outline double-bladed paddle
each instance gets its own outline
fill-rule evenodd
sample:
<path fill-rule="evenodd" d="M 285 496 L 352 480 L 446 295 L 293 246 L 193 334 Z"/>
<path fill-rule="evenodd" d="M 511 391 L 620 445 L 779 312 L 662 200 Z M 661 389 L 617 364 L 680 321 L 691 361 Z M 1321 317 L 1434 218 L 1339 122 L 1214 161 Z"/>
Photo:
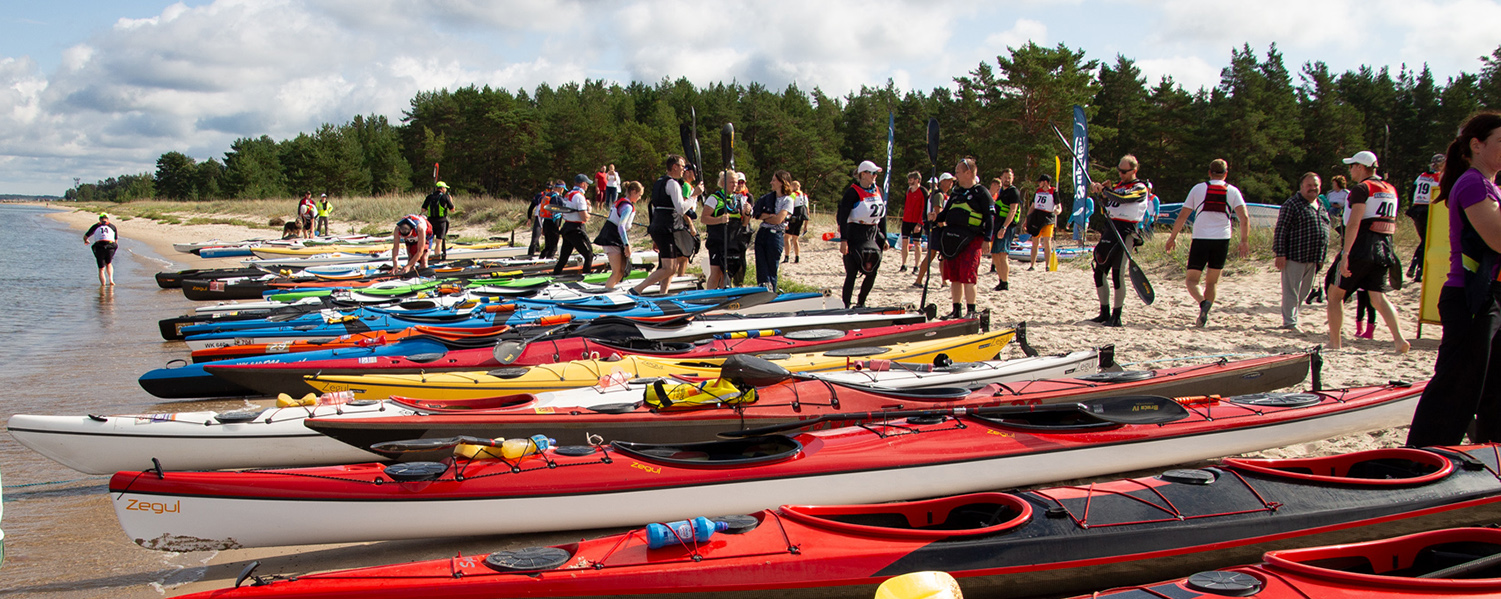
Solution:
<path fill-rule="evenodd" d="M 1109 423 L 1139 425 L 1168 423 L 1187 417 L 1189 412 L 1174 400 L 1159 396 L 1140 395 L 1102 398 L 1075 403 L 971 408 L 961 407 L 942 409 L 885 411 L 831 414 L 817 418 L 775 425 L 719 433 L 720 437 L 739 438 L 772 434 L 805 428 L 827 422 L 860 422 L 883 421 L 900 418 L 971 415 L 985 417 L 1048 413 L 1061 414 L 1076 413 Z"/>
<path fill-rule="evenodd" d="M 1135 260 L 1133 255 L 1125 241 L 1113 225 L 1107 227 L 1125 254 L 1128 264 L 1128 272 L 1133 288 L 1139 297 L 1145 304 L 1150 305 L 1155 301 L 1155 292 L 1150 281 Z M 1074 157 L 1075 168 L 1079 169 L 1088 184 L 1094 184 L 1088 173 L 1085 165 L 1080 164 L 1077 154 L 1056 125 L 1050 121 L 1049 123 L 1061 143 Z"/>

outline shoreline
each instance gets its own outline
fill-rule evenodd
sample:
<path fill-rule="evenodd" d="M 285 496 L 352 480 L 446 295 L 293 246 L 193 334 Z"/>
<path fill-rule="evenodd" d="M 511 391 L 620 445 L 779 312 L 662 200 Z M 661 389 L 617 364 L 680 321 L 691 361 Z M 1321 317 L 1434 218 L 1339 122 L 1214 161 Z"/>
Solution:
<path fill-rule="evenodd" d="M 985 259 L 980 265 L 978 308 L 993 310 L 993 328 L 1027 321 L 1029 342 L 1045 354 L 1094 346 L 1115 345 L 1117 360 L 1128 369 L 1167 366 L 1177 363 L 1307 350 L 1327 342 L 1325 304 L 1305 305 L 1299 316 L 1300 332 L 1280 330 L 1280 276 L 1268 260 L 1242 260 L 1228 265 L 1219 287 L 1219 297 L 1207 328 L 1190 327 L 1198 309 L 1184 290 L 1181 275 L 1161 268 L 1147 270 L 1159 295 L 1154 305 L 1145 307 L 1134 295 L 1127 298 L 1121 328 L 1107 328 L 1085 321 L 1099 310 L 1087 260 L 1062 263 L 1058 271 L 1028 270 L 1026 262 L 1010 261 L 1010 291 L 990 291 L 997 279 Z M 544 544 L 567 542 L 602 531 L 572 532 L 480 538 L 244 549 L 201 554 L 205 565 L 197 581 L 170 588 L 168 596 L 228 587 L 251 560 L 263 562 L 256 574 L 309 572 L 480 553 Z M 1390 339 L 1353 339 L 1347 326 L 1343 350 L 1324 350 L 1323 381 L 1325 388 L 1377 384 L 1393 380 L 1421 380 L 1431 376 L 1440 330 L 1437 325 L 1424 326 L 1421 339 L 1414 328 L 1421 289 L 1409 286 L 1389 294 L 1412 350 L 1404 355 L 1394 354 Z M 268 230 L 222 224 L 164 224 L 146 217 L 117 221 L 123 240 L 144 243 L 179 268 L 238 266 L 238 258 L 208 260 L 174 251 L 171 244 L 212 238 L 243 239 L 268 236 Z M 800 263 L 780 265 L 781 272 L 803 284 L 839 293 L 845 276 L 837 245 L 818 238 L 829 225 L 816 220 L 803 235 Z M 1248 454 L 1263 457 L 1300 457 L 1402 445 L 1406 436 L 1406 425 Z M 868 305 L 914 305 L 923 291 L 911 287 L 913 272 L 896 273 L 900 253 L 894 249 L 886 251 Z M 97 220 L 95 214 L 48 203 L 63 210 L 48 215 L 80 231 Z M 927 299 L 946 313 L 949 293 L 934 274 Z M 1013 343 L 1003 350 L 1001 358 L 1021 357 L 1021 350 Z M 1347 321 L 1353 321 L 1353 301 L 1345 307 Z M 528 230 L 517 235 L 517 243 L 526 243 Z M 1378 335 L 1387 335 L 1384 326 L 1378 326 Z"/>

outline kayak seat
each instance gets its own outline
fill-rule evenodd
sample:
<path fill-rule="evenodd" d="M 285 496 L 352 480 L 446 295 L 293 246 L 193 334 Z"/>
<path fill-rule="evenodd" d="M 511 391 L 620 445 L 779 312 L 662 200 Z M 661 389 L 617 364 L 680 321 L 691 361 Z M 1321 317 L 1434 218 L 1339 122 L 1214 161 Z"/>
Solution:
<path fill-rule="evenodd" d="M 623 454 L 650 462 L 687 467 L 736 467 L 771 463 L 791 458 L 802 451 L 802 444 L 788 437 L 779 435 L 681 444 L 654 444 L 614 441 L 612 447 Z"/>
<path fill-rule="evenodd" d="M 1234 469 L 1283 478 L 1352 485 L 1373 486 L 1419 485 L 1442 479 L 1450 474 L 1455 468 L 1451 460 L 1434 452 L 1409 448 L 1393 448 L 1357 452 L 1349 454 L 1308 458 L 1284 459 L 1262 459 L 1228 458 L 1222 461 L 1224 465 Z"/>
<path fill-rule="evenodd" d="M 880 504 L 833 506 L 784 506 L 778 510 L 788 518 L 807 525 L 863 536 L 941 539 L 952 537 L 968 538 L 1005 532 L 1029 522 L 1033 514 L 1033 504 L 1017 496 L 1003 493 L 977 493 L 922 501 Z"/>

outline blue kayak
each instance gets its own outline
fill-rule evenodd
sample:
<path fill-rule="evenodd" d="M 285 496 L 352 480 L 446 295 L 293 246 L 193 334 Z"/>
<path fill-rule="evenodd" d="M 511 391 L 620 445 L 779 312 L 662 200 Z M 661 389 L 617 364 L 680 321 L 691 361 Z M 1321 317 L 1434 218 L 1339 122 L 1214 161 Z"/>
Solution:
<path fill-rule="evenodd" d="M 253 390 L 232 383 L 208 373 L 202 364 L 192 364 L 180 367 L 154 369 L 141 376 L 138 381 L 142 388 L 154 396 L 166 399 L 254 396 L 261 394 Z M 449 348 L 437 340 L 415 337 L 397 343 L 359 347 L 249 357 L 213 362 L 212 365 L 249 365 L 275 363 L 290 363 L 341 358 L 368 358 L 372 360 L 384 357 L 404 356 L 414 359 L 425 354 L 443 355 Z"/>

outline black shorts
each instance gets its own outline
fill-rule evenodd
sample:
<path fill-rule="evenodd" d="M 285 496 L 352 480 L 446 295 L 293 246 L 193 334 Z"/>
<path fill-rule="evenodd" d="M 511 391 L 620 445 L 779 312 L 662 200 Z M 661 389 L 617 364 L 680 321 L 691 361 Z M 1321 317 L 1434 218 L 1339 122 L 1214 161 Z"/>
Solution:
<path fill-rule="evenodd" d="M 675 259 L 683 255 L 678 251 L 672 231 L 652 230 L 649 233 L 659 255 L 659 260 Z"/>
<path fill-rule="evenodd" d="M 91 245 L 91 249 L 96 259 L 97 267 L 102 269 L 107 265 L 111 264 L 114 255 L 118 247 L 117 243 L 111 242 L 97 242 Z"/>
<path fill-rule="evenodd" d="M 793 218 L 788 219 L 787 226 L 786 235 L 797 236 L 801 236 L 805 227 L 806 219 L 800 218 Z"/>
<path fill-rule="evenodd" d="M 1028 217 L 1026 226 L 1027 234 L 1034 237 L 1041 233 L 1044 227 L 1056 224 L 1056 217 L 1054 213 L 1034 210 Z"/>
<path fill-rule="evenodd" d="M 905 238 L 910 238 L 914 236 L 914 232 L 918 231 L 920 223 L 908 222 L 903 221 L 901 225 L 901 230 L 900 237 Z"/>
<path fill-rule="evenodd" d="M 447 218 L 443 218 L 439 219 L 428 219 L 433 229 L 433 236 L 439 241 L 445 240 L 449 229 L 449 222 Z"/>
<path fill-rule="evenodd" d="M 1224 268 L 1231 239 L 1193 239 L 1190 245 L 1186 270 L 1195 270 L 1202 271 L 1206 268 L 1219 270 Z"/>
<path fill-rule="evenodd" d="M 1337 286 L 1348 294 L 1358 290 L 1364 290 L 1372 292 L 1387 293 L 1394 290 L 1390 283 L 1389 271 L 1391 267 L 1364 260 L 1351 260 L 1349 264 L 1351 276 L 1339 278 Z"/>

